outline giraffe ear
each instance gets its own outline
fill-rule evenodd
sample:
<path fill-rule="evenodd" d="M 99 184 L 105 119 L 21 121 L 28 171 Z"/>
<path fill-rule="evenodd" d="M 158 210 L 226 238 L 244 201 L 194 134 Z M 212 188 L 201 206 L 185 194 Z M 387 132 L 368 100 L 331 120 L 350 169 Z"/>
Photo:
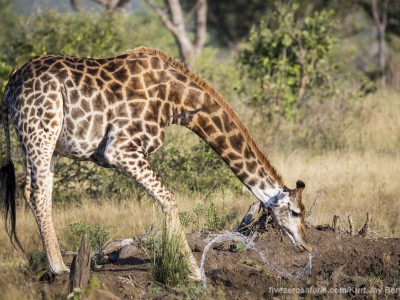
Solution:
<path fill-rule="evenodd" d="M 296 191 L 294 203 L 298 202 L 300 204 L 302 200 L 302 194 L 304 190 L 305 186 L 305 183 L 303 181 L 299 180 L 296 183 Z"/>

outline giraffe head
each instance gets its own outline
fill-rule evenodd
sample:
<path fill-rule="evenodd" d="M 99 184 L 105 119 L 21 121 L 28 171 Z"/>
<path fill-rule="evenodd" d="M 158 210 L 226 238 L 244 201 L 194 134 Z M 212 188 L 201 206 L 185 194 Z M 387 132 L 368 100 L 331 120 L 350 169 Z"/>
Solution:
<path fill-rule="evenodd" d="M 305 251 L 311 252 L 313 248 L 306 244 L 305 237 L 305 225 L 304 221 L 305 211 L 305 207 L 302 201 L 302 193 L 306 185 L 300 180 L 296 182 L 296 189 L 290 189 L 284 186 L 283 192 L 270 199 L 266 204 L 269 211 L 275 222 L 290 239 L 294 246 L 296 251 L 301 252 Z"/>

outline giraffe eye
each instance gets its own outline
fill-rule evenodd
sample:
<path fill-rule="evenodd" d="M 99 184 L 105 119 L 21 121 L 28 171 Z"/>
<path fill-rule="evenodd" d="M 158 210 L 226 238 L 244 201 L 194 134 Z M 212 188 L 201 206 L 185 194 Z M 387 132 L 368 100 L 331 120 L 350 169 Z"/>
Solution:
<path fill-rule="evenodd" d="M 289 211 L 291 212 L 291 216 L 294 217 L 299 217 L 300 215 L 300 213 L 293 210 Z"/>

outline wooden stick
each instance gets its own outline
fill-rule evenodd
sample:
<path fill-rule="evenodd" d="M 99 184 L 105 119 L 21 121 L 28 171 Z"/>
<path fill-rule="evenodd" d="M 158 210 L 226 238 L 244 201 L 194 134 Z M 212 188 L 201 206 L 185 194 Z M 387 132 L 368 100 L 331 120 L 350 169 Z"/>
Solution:
<path fill-rule="evenodd" d="M 254 215 L 259 212 L 261 208 L 261 204 L 260 201 L 256 201 L 249 207 L 248 211 L 236 229 L 239 232 L 247 232 L 251 231 L 250 225 L 252 225 L 254 220 L 253 219 Z"/>
<path fill-rule="evenodd" d="M 349 229 L 349 235 L 352 236 L 353 236 L 354 232 L 353 233 L 354 227 L 354 225 L 353 220 L 351 215 L 348 215 Z"/>
<path fill-rule="evenodd" d="M 70 275 L 69 280 L 70 280 L 69 285 L 69 293 L 73 292 L 75 288 L 84 289 L 87 285 L 89 279 L 90 273 L 90 243 L 88 237 L 85 232 L 82 237 L 81 245 L 77 255 L 73 259 L 71 267 Z"/>
<path fill-rule="evenodd" d="M 333 230 L 336 234 L 339 230 L 338 221 L 340 217 L 339 215 L 335 215 L 333 216 L 332 227 Z"/>
<path fill-rule="evenodd" d="M 371 213 L 367 212 L 367 216 L 366 221 L 363 227 L 358 231 L 358 235 L 364 237 L 366 237 L 368 233 L 369 229 L 369 224 L 371 220 L 370 214 Z"/>
<path fill-rule="evenodd" d="M 313 203 L 307 213 L 307 216 L 305 220 L 308 221 L 310 218 L 320 199 L 320 197 L 324 191 L 325 190 L 319 190 L 317 193 L 317 195 L 314 201 L 313 202 Z"/>

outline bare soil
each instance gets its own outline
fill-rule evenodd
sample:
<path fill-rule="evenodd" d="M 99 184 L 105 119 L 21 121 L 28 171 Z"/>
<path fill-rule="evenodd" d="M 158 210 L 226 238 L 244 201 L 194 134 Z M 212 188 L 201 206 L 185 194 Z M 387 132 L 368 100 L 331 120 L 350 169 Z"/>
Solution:
<path fill-rule="evenodd" d="M 205 266 L 208 290 L 203 290 L 200 284 L 172 288 L 154 282 L 151 277 L 151 262 L 149 251 L 140 246 L 133 256 L 97 267 L 92 270 L 92 277 L 96 276 L 102 288 L 91 293 L 89 299 L 170 299 L 193 298 L 208 299 L 212 298 L 241 299 L 271 299 L 275 297 L 289 299 L 303 296 L 307 298 L 329 298 L 334 294 L 339 298 L 370 299 L 391 298 L 396 299 L 400 298 L 400 239 L 369 239 L 337 234 L 331 231 L 323 231 L 312 228 L 307 231 L 308 242 L 314 247 L 311 273 L 307 274 L 305 269 L 308 259 L 308 254 L 295 252 L 288 239 L 280 236 L 279 231 L 270 227 L 267 232 L 257 237 L 254 241 L 255 246 L 263 251 L 269 263 L 265 265 L 259 255 L 253 250 L 243 249 L 237 243 L 228 241 L 214 244 L 207 256 Z M 68 279 L 66 275 L 38 283 L 44 298 L 66 298 Z M 204 246 L 217 232 L 190 233 L 188 239 L 199 265 Z M 281 274 L 275 271 L 280 270 Z"/>

